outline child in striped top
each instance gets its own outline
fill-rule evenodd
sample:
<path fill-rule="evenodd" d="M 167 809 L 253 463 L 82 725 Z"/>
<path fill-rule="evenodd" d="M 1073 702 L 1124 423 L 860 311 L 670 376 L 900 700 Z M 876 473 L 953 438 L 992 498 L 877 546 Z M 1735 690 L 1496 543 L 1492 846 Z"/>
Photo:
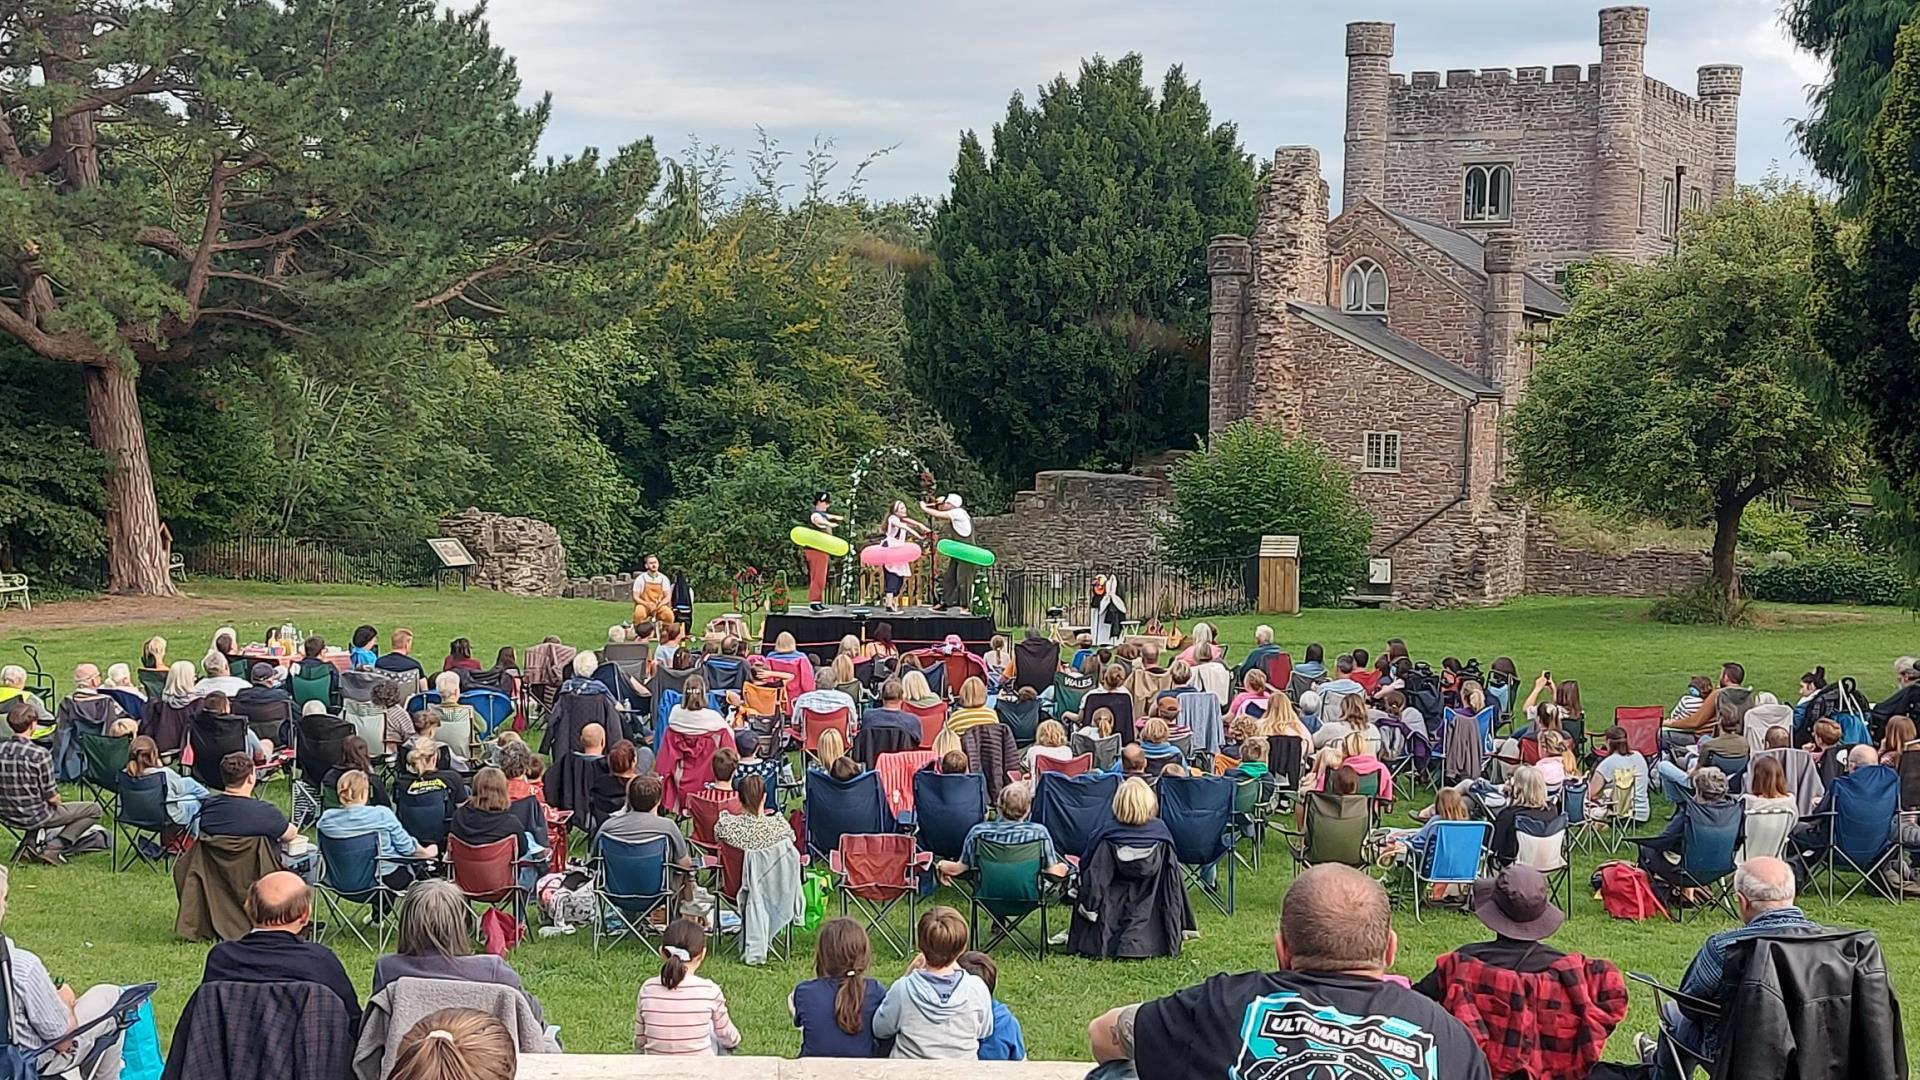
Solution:
<path fill-rule="evenodd" d="M 634 1052 L 652 1055 L 714 1055 L 721 1049 L 732 1050 L 740 1046 L 741 1035 L 730 1019 L 723 991 L 713 982 L 696 974 L 705 957 L 706 929 L 697 921 L 681 918 L 668 927 L 663 938 L 661 975 L 647 980 L 639 990 L 634 1021 Z"/>

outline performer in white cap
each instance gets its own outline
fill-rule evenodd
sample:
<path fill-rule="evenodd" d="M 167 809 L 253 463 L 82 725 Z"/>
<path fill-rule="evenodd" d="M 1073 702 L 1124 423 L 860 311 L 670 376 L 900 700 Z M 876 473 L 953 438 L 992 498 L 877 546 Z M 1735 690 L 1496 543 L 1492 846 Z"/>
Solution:
<path fill-rule="evenodd" d="M 960 559 L 948 558 L 940 580 L 940 605 L 950 609 L 969 610 L 971 605 L 972 582 L 975 570 L 975 566 Z M 974 529 L 970 515 L 963 507 L 962 497 L 958 494 L 948 494 L 938 503 L 922 503 L 923 510 L 933 519 L 947 522 L 957 540 L 965 541 L 973 537 Z"/>

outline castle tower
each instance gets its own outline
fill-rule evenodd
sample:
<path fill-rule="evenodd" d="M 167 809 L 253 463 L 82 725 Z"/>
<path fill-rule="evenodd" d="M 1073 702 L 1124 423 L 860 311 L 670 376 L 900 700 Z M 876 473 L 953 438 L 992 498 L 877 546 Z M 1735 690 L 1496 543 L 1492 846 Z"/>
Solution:
<path fill-rule="evenodd" d="M 1742 91 L 1743 71 L 1739 65 L 1709 65 L 1698 69 L 1698 99 L 1709 108 L 1713 126 L 1711 190 L 1717 198 L 1731 193 L 1735 183 L 1739 102 Z"/>
<path fill-rule="evenodd" d="M 1381 201 L 1385 195 L 1391 59 L 1394 51 L 1395 26 L 1389 22 L 1357 22 L 1348 24 L 1346 52 L 1349 61 L 1342 203 L 1350 206 L 1364 196 Z"/>
<path fill-rule="evenodd" d="M 1252 246 L 1244 236 L 1218 235 L 1209 242 L 1208 257 L 1211 290 L 1208 383 L 1208 431 L 1216 432 L 1247 415 L 1245 337 L 1252 270 Z"/>
<path fill-rule="evenodd" d="M 1649 29 L 1649 13 L 1646 7 L 1611 7 L 1600 11 L 1599 41 L 1601 48 L 1598 82 L 1598 123 L 1595 146 L 1597 166 L 1592 199 L 1589 246 L 1595 254 L 1633 258 L 1642 214 L 1642 175 L 1641 134 L 1645 100 L 1645 52 Z"/>
<path fill-rule="evenodd" d="M 1483 252 L 1483 267 L 1486 275 L 1487 293 L 1483 317 L 1484 336 L 1486 343 L 1486 369 L 1482 375 L 1502 388 L 1502 400 L 1510 406 L 1518 402 L 1526 377 L 1523 337 L 1525 332 L 1524 287 L 1527 258 L 1523 239 L 1518 232 L 1501 231 L 1486 236 Z"/>

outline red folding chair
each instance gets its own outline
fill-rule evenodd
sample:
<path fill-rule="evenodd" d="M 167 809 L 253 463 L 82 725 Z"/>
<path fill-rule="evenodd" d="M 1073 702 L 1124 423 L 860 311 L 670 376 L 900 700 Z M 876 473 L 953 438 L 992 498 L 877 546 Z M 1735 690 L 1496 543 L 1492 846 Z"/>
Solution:
<path fill-rule="evenodd" d="M 449 836 L 446 853 L 451 879 L 469 901 L 483 904 L 492 909 L 505 909 L 510 913 L 520 934 L 524 936 L 526 924 L 525 911 L 527 897 L 519 882 L 518 837 L 511 836 L 480 846 L 469 845 L 457 837 Z"/>
<path fill-rule="evenodd" d="M 728 908 L 745 918 L 740 898 L 744 882 L 745 859 L 743 850 L 722 842 L 718 847 L 717 863 L 718 875 L 713 888 L 721 903 L 723 910 Z M 788 921 L 778 936 L 769 941 L 769 952 L 773 958 L 784 961 L 792 952 L 794 921 Z M 744 952 L 745 936 L 743 932 L 733 934 L 738 950 Z M 719 946 L 720 920 L 716 919 L 714 927 L 715 940 L 709 951 Z"/>
<path fill-rule="evenodd" d="M 811 757 L 817 754 L 820 735 L 829 730 L 837 731 L 845 742 L 851 743 L 849 732 L 852 719 L 851 709 L 842 708 L 822 712 L 803 708 L 798 711 L 797 721 L 801 729 L 804 752 Z"/>
<path fill-rule="evenodd" d="M 732 791 L 702 790 L 689 793 L 686 800 L 692 823 L 692 830 L 689 842 L 708 856 L 718 855 L 719 844 L 713 832 L 721 813 L 741 813 L 741 807 L 737 795 Z"/>
<path fill-rule="evenodd" d="M 829 868 L 836 876 L 842 917 L 857 907 L 869 930 L 887 941 L 897 956 L 906 957 L 912 950 L 912 929 L 898 937 L 887 919 L 892 908 L 904 901 L 908 908 L 908 927 L 914 926 L 919 886 L 918 873 L 931 865 L 932 853 L 917 851 L 915 838 L 907 834 L 843 834 L 839 846 L 829 854 Z"/>
<path fill-rule="evenodd" d="M 920 745 L 922 749 L 930 748 L 943 729 L 948 712 L 948 707 L 945 701 L 932 706 L 917 706 L 910 703 L 903 703 L 904 710 L 919 719 L 921 730 Z"/>
<path fill-rule="evenodd" d="M 1038 754 L 1034 758 L 1034 770 L 1036 782 L 1042 774 L 1053 772 L 1069 776 L 1079 776 L 1091 770 L 1093 758 L 1091 752 L 1063 760 Z"/>
<path fill-rule="evenodd" d="M 1630 747 L 1643 755 L 1651 762 L 1659 756 L 1659 733 L 1665 722 L 1667 715 L 1666 707 L 1658 705 L 1645 706 L 1616 707 L 1614 711 L 1614 724 L 1626 730 Z"/>
<path fill-rule="evenodd" d="M 787 674 L 789 678 L 786 688 L 789 694 L 795 697 L 810 692 L 816 688 L 814 669 L 810 661 L 804 657 L 780 657 L 770 656 L 765 658 L 768 668 L 773 671 Z"/>
<path fill-rule="evenodd" d="M 1277 693 L 1284 692 L 1290 683 L 1292 671 L 1292 665 L 1289 653 L 1283 651 L 1263 657 L 1262 668 L 1270 687 Z"/>
<path fill-rule="evenodd" d="M 914 809 L 913 775 L 928 764 L 934 762 L 935 756 L 929 749 L 880 754 L 876 764 L 882 787 L 894 816 L 908 824 Z"/>

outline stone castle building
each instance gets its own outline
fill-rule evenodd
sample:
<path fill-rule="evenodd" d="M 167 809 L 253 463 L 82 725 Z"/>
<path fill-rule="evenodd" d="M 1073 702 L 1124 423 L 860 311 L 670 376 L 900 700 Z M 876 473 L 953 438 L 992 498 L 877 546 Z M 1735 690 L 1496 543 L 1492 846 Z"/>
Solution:
<path fill-rule="evenodd" d="M 1342 212 L 1329 221 L 1329 191 L 1313 148 L 1282 147 L 1261 190 L 1254 234 L 1216 237 L 1207 253 L 1212 283 L 1209 389 L 1211 429 L 1251 416 L 1318 439 L 1356 474 L 1356 488 L 1376 518 L 1373 554 L 1397 598 L 1423 603 L 1492 602 L 1528 589 L 1529 514 L 1500 495 L 1507 467 L 1506 416 L 1518 401 L 1534 358 L 1532 340 L 1568 309 L 1555 281 L 1566 264 L 1594 256 L 1646 261 L 1670 249 L 1681 211 L 1708 205 L 1733 186 L 1741 68 L 1719 64 L 1698 70 L 1698 93 L 1692 97 L 1645 75 L 1648 9 L 1621 6 L 1600 11 L 1597 65 L 1391 73 L 1394 26 L 1359 22 L 1347 26 L 1348 82 Z"/>

